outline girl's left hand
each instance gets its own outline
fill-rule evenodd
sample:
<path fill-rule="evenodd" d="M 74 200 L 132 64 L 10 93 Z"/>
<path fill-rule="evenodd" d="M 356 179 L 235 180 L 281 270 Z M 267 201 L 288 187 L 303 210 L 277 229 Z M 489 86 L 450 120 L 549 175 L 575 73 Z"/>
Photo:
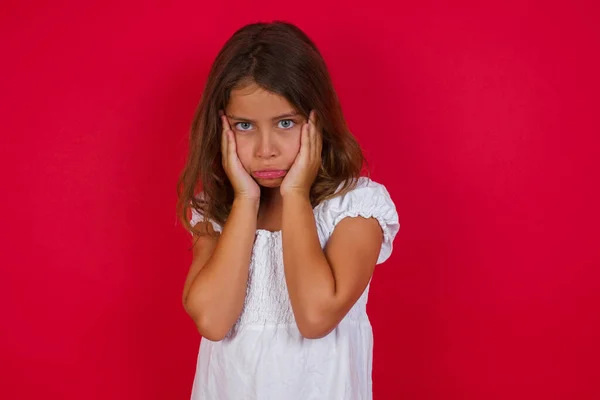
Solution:
<path fill-rule="evenodd" d="M 309 120 L 302 126 L 301 137 L 301 146 L 293 164 L 286 175 L 280 187 L 280 192 L 282 196 L 295 193 L 308 197 L 309 196 L 311 187 L 316 177 L 321 166 L 322 134 L 317 130 L 315 118 L 316 116 L 314 110 L 309 113 Z"/>

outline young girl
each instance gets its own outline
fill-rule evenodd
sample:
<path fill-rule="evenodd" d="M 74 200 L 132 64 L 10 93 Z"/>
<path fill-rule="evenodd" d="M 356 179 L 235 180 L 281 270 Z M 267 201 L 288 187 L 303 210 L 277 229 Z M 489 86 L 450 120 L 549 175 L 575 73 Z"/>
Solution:
<path fill-rule="evenodd" d="M 178 214 L 193 236 L 193 260 L 184 286 L 182 303 L 202 336 L 191 399 L 241 400 L 372 399 L 372 329 L 366 313 L 368 290 L 374 267 L 388 259 L 399 224 L 395 207 L 385 187 L 360 175 L 364 161 L 359 145 L 349 132 L 325 64 L 314 43 L 298 28 L 288 23 L 250 24 L 235 33 L 219 53 L 213 65 L 191 131 L 190 154 L 179 182 Z"/>

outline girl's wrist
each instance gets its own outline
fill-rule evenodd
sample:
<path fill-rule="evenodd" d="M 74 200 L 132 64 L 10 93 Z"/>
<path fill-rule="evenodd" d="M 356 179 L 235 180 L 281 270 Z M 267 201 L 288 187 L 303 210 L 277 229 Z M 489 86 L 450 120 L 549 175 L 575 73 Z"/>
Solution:
<path fill-rule="evenodd" d="M 306 189 L 296 188 L 298 189 L 291 189 L 283 190 L 283 192 L 280 188 L 280 192 L 283 199 L 290 198 L 300 198 L 309 199 L 310 197 L 310 188 Z"/>
<path fill-rule="evenodd" d="M 309 202 L 310 204 L 310 192 L 308 191 L 292 190 L 294 191 L 289 191 L 282 195 L 282 197 L 284 204 L 295 204 Z"/>
<path fill-rule="evenodd" d="M 235 196 L 232 207 L 245 209 L 258 213 L 259 208 L 260 204 L 260 198 L 240 196 Z"/>

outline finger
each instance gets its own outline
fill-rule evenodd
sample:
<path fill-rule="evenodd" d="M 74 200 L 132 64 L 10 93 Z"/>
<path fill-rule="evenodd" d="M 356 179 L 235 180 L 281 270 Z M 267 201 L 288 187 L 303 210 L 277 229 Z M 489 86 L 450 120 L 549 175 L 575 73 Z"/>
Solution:
<path fill-rule="evenodd" d="M 322 148 L 322 142 L 323 138 L 322 131 L 318 130 L 315 126 L 315 156 L 319 163 L 321 162 Z"/>
<path fill-rule="evenodd" d="M 316 125 L 315 116 L 315 112 L 313 111 L 315 110 L 311 111 L 310 122 L 310 133 L 311 153 L 311 157 L 314 161 L 316 159 L 318 154 L 318 133 Z"/>
<path fill-rule="evenodd" d="M 230 160 L 235 160 L 236 156 L 237 158 L 236 143 L 235 138 L 233 132 L 230 130 L 227 131 L 228 149 L 228 156 Z"/>
<path fill-rule="evenodd" d="M 307 142 L 308 146 L 307 151 L 307 161 L 311 162 L 310 161 L 310 157 L 311 159 L 314 149 L 314 142 L 313 138 L 314 132 L 314 124 L 310 123 L 307 130 Z"/>
<path fill-rule="evenodd" d="M 315 122 L 316 140 L 317 147 L 316 152 L 317 150 L 317 156 L 319 160 L 319 164 L 320 163 L 322 152 L 322 142 L 323 140 L 322 127 L 319 120 L 317 120 L 316 112 L 314 118 Z"/>
<path fill-rule="evenodd" d="M 316 114 L 315 110 L 311 110 L 309 114 L 309 121 L 316 125 Z"/>
<path fill-rule="evenodd" d="M 314 124 L 310 121 L 308 128 L 308 132 L 307 136 L 308 142 L 308 156 L 309 160 L 312 159 L 314 150 Z"/>
<path fill-rule="evenodd" d="M 222 115 L 221 116 L 222 127 L 221 138 L 221 154 L 222 152 L 223 165 L 227 165 L 228 155 L 228 141 L 227 130 L 226 128 L 227 124 L 226 117 Z"/>
<path fill-rule="evenodd" d="M 224 113 L 222 117 L 222 118 L 224 122 L 223 125 L 224 129 L 229 130 L 231 130 L 231 128 L 228 120 L 226 115 Z"/>
<path fill-rule="evenodd" d="M 228 146 L 228 159 L 230 160 L 234 160 L 237 156 L 237 149 L 236 145 L 235 136 L 232 130 L 228 121 L 227 117 L 224 115 L 223 117 L 224 121 L 224 125 Z"/>
<path fill-rule="evenodd" d="M 303 125 L 301 133 L 301 144 L 299 154 L 300 158 L 303 159 L 307 158 L 310 154 L 309 152 L 310 148 L 309 139 L 309 124 L 307 123 Z"/>

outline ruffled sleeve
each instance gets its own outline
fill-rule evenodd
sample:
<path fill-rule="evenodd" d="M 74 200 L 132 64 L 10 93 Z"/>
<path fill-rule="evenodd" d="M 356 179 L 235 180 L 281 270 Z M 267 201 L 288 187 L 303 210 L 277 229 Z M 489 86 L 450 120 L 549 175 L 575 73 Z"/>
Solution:
<path fill-rule="evenodd" d="M 201 210 L 196 210 L 195 208 L 191 208 L 192 213 L 190 221 L 191 227 L 195 226 L 198 222 L 202 222 L 206 220 L 205 219 L 204 215 Z M 209 219 L 209 221 L 216 232 L 222 232 L 222 228 L 221 225 L 211 219 Z M 197 197 L 201 199 L 203 199 L 203 193 L 199 193 Z"/>
<path fill-rule="evenodd" d="M 361 177 L 358 182 L 356 188 L 344 195 L 336 197 L 326 201 L 323 208 L 318 217 L 320 227 L 325 230 L 325 234 L 328 239 L 337 225 L 343 218 L 352 217 L 374 218 L 378 221 L 383 233 L 383 240 L 378 259 L 376 264 L 381 264 L 389 258 L 393 249 L 393 241 L 400 228 L 399 220 L 395 205 L 390 196 L 387 190 L 384 186 L 365 177 Z"/>

